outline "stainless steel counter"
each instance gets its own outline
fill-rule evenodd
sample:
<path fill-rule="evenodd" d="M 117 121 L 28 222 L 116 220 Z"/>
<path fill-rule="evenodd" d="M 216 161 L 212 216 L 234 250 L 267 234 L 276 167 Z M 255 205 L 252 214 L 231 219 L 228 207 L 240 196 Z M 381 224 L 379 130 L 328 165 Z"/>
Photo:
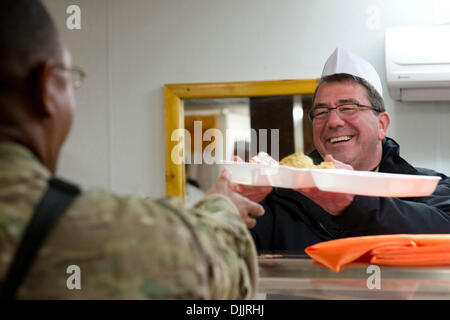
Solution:
<path fill-rule="evenodd" d="M 443 299 L 450 300 L 450 267 L 395 267 L 375 266 L 368 269 L 369 265 L 354 265 L 344 268 L 339 274 L 323 266 L 314 263 L 310 258 L 282 256 L 271 258 L 260 256 L 259 260 L 260 270 L 257 299 L 336 299 L 340 300 L 355 299 L 381 299 L 386 300 L 409 299 L 427 299 L 438 300 Z"/>

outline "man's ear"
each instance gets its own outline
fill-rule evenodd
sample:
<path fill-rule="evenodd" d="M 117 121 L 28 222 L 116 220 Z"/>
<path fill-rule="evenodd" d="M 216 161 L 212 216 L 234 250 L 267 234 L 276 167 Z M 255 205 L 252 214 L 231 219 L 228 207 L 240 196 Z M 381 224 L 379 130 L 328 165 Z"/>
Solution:
<path fill-rule="evenodd" d="M 56 108 L 55 103 L 55 95 L 58 91 L 58 80 L 56 75 L 54 71 L 53 63 L 50 61 L 46 61 L 35 69 L 32 74 L 31 85 L 31 96 L 33 101 L 32 106 L 35 112 L 42 116 L 47 117 L 54 113 Z"/>
<path fill-rule="evenodd" d="M 390 123 L 390 118 L 387 112 L 383 112 L 379 114 L 378 118 L 379 136 L 378 135 L 379 140 L 383 140 L 385 138 L 388 127 Z"/>

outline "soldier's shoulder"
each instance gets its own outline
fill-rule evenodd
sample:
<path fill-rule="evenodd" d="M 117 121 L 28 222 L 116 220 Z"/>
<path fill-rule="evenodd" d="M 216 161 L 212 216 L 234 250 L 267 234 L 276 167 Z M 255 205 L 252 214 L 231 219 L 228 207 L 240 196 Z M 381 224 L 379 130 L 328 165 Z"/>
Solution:
<path fill-rule="evenodd" d="M 106 209 L 116 206 L 120 200 L 120 197 L 109 191 L 104 189 L 90 189 L 86 190 L 83 190 L 80 194 L 76 199 L 71 207 L 70 211 L 75 212 L 83 212 L 87 209 L 91 211 Z"/>
<path fill-rule="evenodd" d="M 149 215 L 162 218 L 165 216 L 167 211 L 184 211 L 188 210 L 181 199 L 175 198 L 166 198 L 156 199 L 148 197 L 141 197 L 129 195 L 119 195 L 108 190 L 95 188 L 97 189 L 89 189 L 82 192 L 73 203 L 67 213 L 68 216 L 75 217 L 89 216 L 91 219 L 98 215 L 113 214 L 114 216 L 121 215 L 137 216 L 141 217 L 145 215 Z"/>

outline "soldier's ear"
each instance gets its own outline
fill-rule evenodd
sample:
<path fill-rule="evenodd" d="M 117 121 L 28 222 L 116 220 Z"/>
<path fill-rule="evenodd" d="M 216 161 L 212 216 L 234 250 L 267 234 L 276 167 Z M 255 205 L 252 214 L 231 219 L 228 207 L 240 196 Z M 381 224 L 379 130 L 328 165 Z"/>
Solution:
<path fill-rule="evenodd" d="M 32 72 L 29 80 L 30 86 L 30 90 L 31 106 L 35 114 L 44 117 L 49 117 L 55 113 L 57 107 L 56 102 L 57 101 L 56 97 L 59 91 L 59 80 L 54 68 L 55 64 L 51 61 L 46 61 L 35 68 Z"/>

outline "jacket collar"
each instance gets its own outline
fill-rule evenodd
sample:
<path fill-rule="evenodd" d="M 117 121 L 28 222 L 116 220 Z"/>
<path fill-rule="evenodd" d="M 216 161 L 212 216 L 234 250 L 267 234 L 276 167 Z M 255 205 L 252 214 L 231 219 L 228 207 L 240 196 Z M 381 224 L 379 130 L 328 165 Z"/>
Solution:
<path fill-rule="evenodd" d="M 49 170 L 45 167 L 31 151 L 24 146 L 20 144 L 12 142 L 4 141 L 0 141 L 0 162 L 7 163 L 9 167 L 9 165 L 21 166 L 21 168 L 33 168 L 38 176 L 42 176 L 46 179 L 50 178 L 51 174 Z M 5 172 L 0 171 L 0 178 Z"/>
<path fill-rule="evenodd" d="M 383 142 L 383 154 L 382 159 L 380 163 L 380 167 L 379 171 L 382 172 L 390 173 L 413 174 L 418 174 L 417 170 L 405 160 L 400 156 L 400 147 L 397 142 L 390 138 L 386 137 Z"/>

